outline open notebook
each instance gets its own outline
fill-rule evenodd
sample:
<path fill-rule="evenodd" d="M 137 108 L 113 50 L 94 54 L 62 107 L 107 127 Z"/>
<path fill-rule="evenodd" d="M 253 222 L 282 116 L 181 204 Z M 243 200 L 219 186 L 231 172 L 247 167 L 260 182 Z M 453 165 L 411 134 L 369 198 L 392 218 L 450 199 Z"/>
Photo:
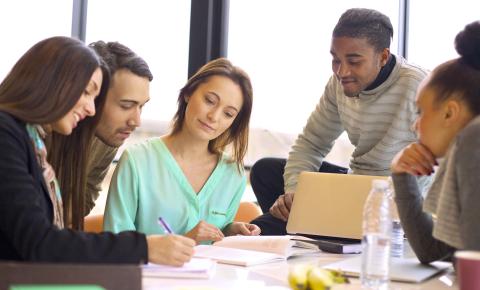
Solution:
<path fill-rule="evenodd" d="M 314 253 L 320 251 L 316 245 L 294 240 L 292 236 L 232 236 L 226 237 L 222 240 L 211 245 L 202 245 L 196 246 L 194 257 L 210 258 L 220 263 L 244 266 L 248 266 L 285 260 L 289 257 L 299 255 Z"/>
<path fill-rule="evenodd" d="M 182 267 L 178 267 L 162 265 L 150 263 L 142 267 L 142 273 L 143 277 L 170 278 L 186 278 L 207 279 L 212 277 L 215 273 L 216 266 L 216 262 L 210 259 L 192 258 L 189 262 L 185 263 Z"/>
<path fill-rule="evenodd" d="M 391 258 L 390 275 L 389 274 L 391 280 L 401 282 L 419 283 L 451 267 L 451 263 L 438 261 L 430 264 L 429 265 L 421 264 L 417 258 L 413 257 L 414 258 Z M 342 271 L 345 275 L 350 276 L 357 277 L 360 275 L 361 263 L 361 256 L 350 258 L 329 264 L 324 266 L 324 268 Z"/>

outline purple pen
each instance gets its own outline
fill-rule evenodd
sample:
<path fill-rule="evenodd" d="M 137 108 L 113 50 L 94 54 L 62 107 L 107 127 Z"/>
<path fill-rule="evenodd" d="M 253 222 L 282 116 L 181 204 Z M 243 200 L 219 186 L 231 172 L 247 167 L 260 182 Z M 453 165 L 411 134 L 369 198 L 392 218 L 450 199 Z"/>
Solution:
<path fill-rule="evenodd" d="M 161 225 L 165 232 L 170 233 L 168 234 L 173 234 L 173 231 L 172 230 L 166 221 L 161 217 L 158 218 L 158 223 Z"/>

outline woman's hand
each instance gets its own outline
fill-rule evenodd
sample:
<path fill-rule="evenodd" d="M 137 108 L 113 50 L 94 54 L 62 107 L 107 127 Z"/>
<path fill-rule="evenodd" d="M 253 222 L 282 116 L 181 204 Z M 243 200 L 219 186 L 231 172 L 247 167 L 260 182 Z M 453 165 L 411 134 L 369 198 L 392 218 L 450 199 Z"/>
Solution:
<path fill-rule="evenodd" d="M 260 234 L 261 230 L 260 229 L 257 225 L 240 222 L 233 222 L 224 229 L 225 235 L 229 236 L 236 235 L 255 236 Z"/>
<path fill-rule="evenodd" d="M 435 157 L 428 148 L 423 145 L 419 143 L 412 143 L 396 154 L 392 161 L 391 165 L 391 169 L 392 173 L 408 173 L 415 176 L 428 175 L 434 172 L 434 166 L 438 165 L 436 161 Z"/>
<path fill-rule="evenodd" d="M 209 224 L 202 220 L 191 230 L 184 235 L 196 241 L 197 244 L 203 241 L 213 241 L 213 242 L 217 241 L 222 240 L 224 236 L 221 230 L 216 227 L 216 226 Z"/>
<path fill-rule="evenodd" d="M 193 256 L 194 252 L 195 241 L 189 238 L 184 237 L 179 235 L 174 235 L 170 234 L 168 235 L 153 235 L 147 236 L 148 253 L 149 261 L 154 263 L 161 264 L 176 266 L 182 266 L 186 262 L 190 261 L 191 257 Z"/>

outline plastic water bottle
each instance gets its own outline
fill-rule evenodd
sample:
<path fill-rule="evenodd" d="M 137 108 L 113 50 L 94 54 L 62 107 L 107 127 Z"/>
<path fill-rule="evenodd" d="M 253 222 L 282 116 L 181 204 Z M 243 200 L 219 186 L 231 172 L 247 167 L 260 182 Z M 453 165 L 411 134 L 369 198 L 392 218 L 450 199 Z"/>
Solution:
<path fill-rule="evenodd" d="M 385 289 L 388 287 L 389 275 L 390 257 L 391 237 L 392 225 L 391 204 L 389 196 L 389 183 L 385 180 L 373 180 L 372 184 L 372 188 L 365 203 L 363 213 L 363 228 L 362 251 L 361 279 L 362 287 L 377 289 Z"/>
<path fill-rule="evenodd" d="M 391 256 L 394 257 L 403 257 L 404 253 L 404 232 L 399 219 L 393 219 L 392 224 L 391 246 Z"/>
<path fill-rule="evenodd" d="M 401 224 L 396 205 L 394 199 L 394 194 L 395 194 L 391 178 L 390 176 L 388 180 L 389 184 L 389 193 L 388 193 L 391 205 L 392 221 L 391 245 L 391 257 L 403 257 L 404 253 L 404 232 Z"/>

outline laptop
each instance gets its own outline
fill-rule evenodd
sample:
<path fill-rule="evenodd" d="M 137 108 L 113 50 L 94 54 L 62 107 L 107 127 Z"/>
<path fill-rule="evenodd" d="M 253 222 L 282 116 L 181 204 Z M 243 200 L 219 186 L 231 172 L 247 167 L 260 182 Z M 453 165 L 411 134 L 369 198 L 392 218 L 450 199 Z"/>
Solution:
<path fill-rule="evenodd" d="M 421 264 L 417 258 L 413 257 L 411 258 L 391 258 L 390 271 L 389 276 L 392 281 L 415 283 L 419 283 L 429 278 L 450 268 L 451 268 L 452 264 L 448 262 L 437 261 L 427 265 L 425 264 Z M 342 271 L 346 276 L 359 277 L 361 266 L 361 256 L 357 256 L 355 257 L 346 259 L 323 266 L 323 268 Z"/>
<path fill-rule="evenodd" d="M 329 237 L 347 239 L 359 241 L 362 237 L 362 227 L 363 205 L 371 189 L 373 179 L 385 179 L 388 177 L 382 176 L 375 176 L 344 174 L 339 174 L 312 172 L 302 172 L 299 176 L 298 183 L 290 213 L 286 229 L 289 234 L 296 234 L 314 236 Z"/>

